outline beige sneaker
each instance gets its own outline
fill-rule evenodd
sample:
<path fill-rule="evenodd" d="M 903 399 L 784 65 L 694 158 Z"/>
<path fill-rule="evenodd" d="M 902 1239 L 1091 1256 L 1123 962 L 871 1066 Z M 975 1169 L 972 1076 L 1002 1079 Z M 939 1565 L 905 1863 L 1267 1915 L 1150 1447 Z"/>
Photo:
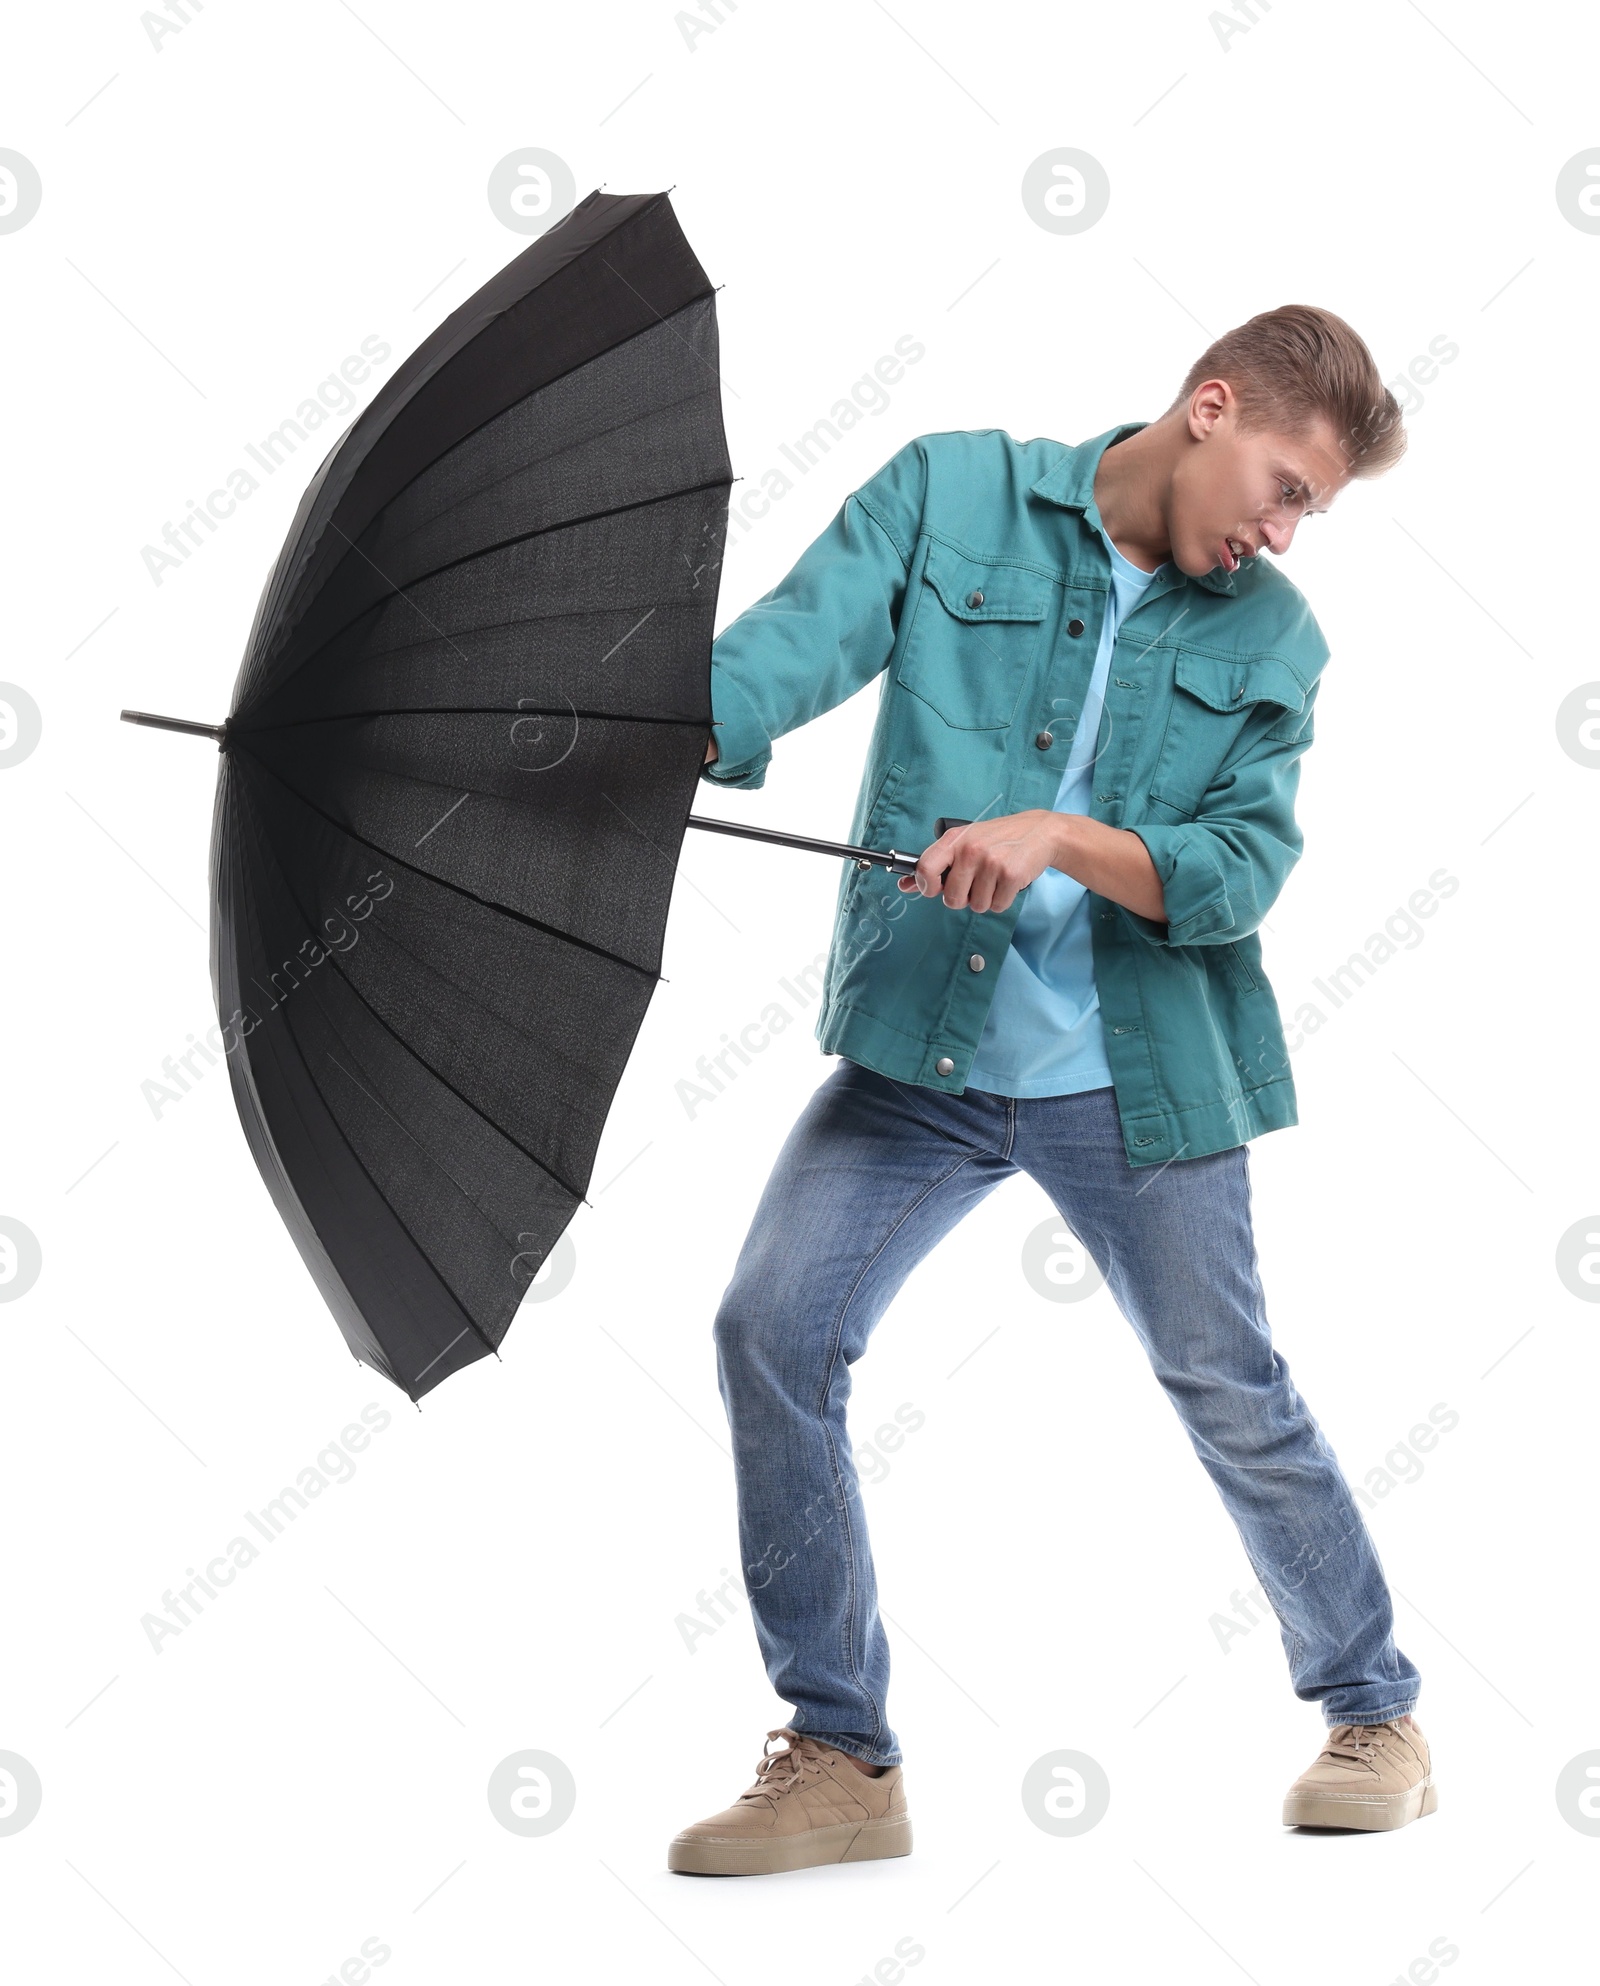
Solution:
<path fill-rule="evenodd" d="M 893 1766 L 876 1778 L 839 1750 L 784 1726 L 768 1732 L 755 1782 L 730 1807 L 681 1831 L 669 1846 L 668 1867 L 671 1871 L 712 1875 L 752 1875 L 906 1855 L 913 1845 L 903 1786 L 903 1767 Z M 775 1752 L 767 1748 L 779 1737 L 786 1748 Z"/>
<path fill-rule="evenodd" d="M 1283 1809 L 1284 1825 L 1389 1831 L 1436 1810 L 1437 1796 L 1431 1773 L 1430 1750 L 1419 1726 L 1409 1718 L 1372 1725 L 1343 1724 L 1332 1727 L 1320 1756 L 1290 1788 Z"/>

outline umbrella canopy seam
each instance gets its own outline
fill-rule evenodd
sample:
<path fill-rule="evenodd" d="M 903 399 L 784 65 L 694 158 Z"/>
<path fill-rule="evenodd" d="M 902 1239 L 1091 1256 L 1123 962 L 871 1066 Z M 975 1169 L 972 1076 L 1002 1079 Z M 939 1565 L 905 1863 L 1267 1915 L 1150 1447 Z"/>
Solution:
<path fill-rule="evenodd" d="M 322 945 L 341 982 L 347 986 L 352 994 L 384 1029 L 396 1043 L 445 1088 L 478 1117 L 498 1136 L 544 1173 L 577 1203 L 587 1204 L 585 1195 L 502 1126 L 498 1124 L 478 1105 L 460 1090 L 438 1069 L 412 1045 L 404 1040 L 390 1022 L 343 968 L 333 948 L 317 937 L 316 929 L 308 917 L 299 895 L 270 840 L 263 836 L 263 843 L 267 846 L 297 912 L 314 940 Z M 465 1197 L 496 1225 L 467 1189 L 454 1180 L 442 1163 L 439 1168 L 450 1177 Z M 421 963 L 409 949 L 399 944 L 398 940 L 389 937 L 387 941 L 394 944 L 416 963 Z M 408 1129 L 407 1133 L 426 1154 L 426 1150 Z M 250 796 L 245 793 L 247 804 L 253 804 Z M 401 1120 L 396 1118 L 402 1129 L 406 1128 Z M 337 1028 L 330 1018 L 329 1025 Z"/>
<path fill-rule="evenodd" d="M 381 393 L 348 430 L 318 470 L 318 479 L 327 471 L 335 455 L 370 423 L 390 424 L 408 410 L 414 397 L 428 388 L 446 366 L 457 364 L 478 340 L 494 331 L 503 319 L 529 303 L 543 285 L 582 263 L 583 257 L 592 252 L 604 261 L 601 246 L 609 238 L 601 235 L 582 250 L 541 274 L 537 282 L 511 296 L 505 304 L 484 315 L 463 343 L 448 350 L 436 369 L 408 379 L 407 373 L 435 340 L 446 340 L 452 326 L 480 301 L 475 296 L 458 308 L 406 362 Z M 575 374 L 610 353 L 617 352 L 699 302 L 715 296 L 718 286 L 708 283 L 694 291 L 669 313 L 658 311 L 631 283 L 627 285 L 652 313 L 652 322 L 640 325 L 600 351 L 588 353 L 489 414 L 459 435 L 450 445 L 421 464 L 396 487 L 380 508 L 388 508 L 454 449 L 473 438 L 528 397 Z M 676 229 L 669 201 L 670 189 L 646 200 L 614 230 L 618 237 L 656 217 L 664 203 Z M 275 613 L 281 608 L 279 635 L 289 635 L 304 617 L 302 612 L 290 616 L 287 601 L 271 600 L 277 576 L 276 569 L 269 577 L 263 608 L 271 601 Z M 563 223 L 559 223 L 498 274 L 502 281 L 523 261 L 547 250 Z M 348 534 L 335 524 L 337 511 L 351 493 L 348 487 L 335 500 L 327 521 L 349 542 Z M 304 576 L 302 572 L 288 587 L 288 598 L 291 602 Z M 562 220 L 569 221 L 596 196 L 592 194 Z M 403 389 L 409 397 L 404 403 L 396 403 L 392 396 Z M 381 438 L 381 426 L 374 433 L 374 447 Z M 247 687 L 240 682 L 240 695 L 248 695 Z M 609 263 L 604 264 L 615 276 L 620 273 Z M 318 581 L 317 593 L 325 581 Z"/>
<path fill-rule="evenodd" d="M 338 831 L 405 869 L 457 894 L 486 910 L 497 912 L 615 964 L 659 982 L 662 976 L 659 972 L 643 966 L 507 905 L 490 901 L 440 875 L 407 861 L 391 850 L 336 819 L 301 792 L 256 754 L 249 752 L 248 757 L 304 805 Z"/>
<path fill-rule="evenodd" d="M 478 504 L 502 486 L 528 473 L 529 464 L 523 461 L 448 504 L 396 537 L 395 550 L 411 542 L 422 531 L 436 529 L 466 504 Z M 392 510 L 414 485 L 490 426 L 549 389 L 537 385 L 466 436 L 448 446 L 415 473 L 384 511 Z M 598 427 L 540 459 L 538 466 L 549 472 L 559 464 L 563 455 L 578 455 L 604 439 L 620 433 L 635 422 L 635 416 L 628 416 L 609 426 Z M 571 368 L 559 377 L 566 378 L 590 365 L 596 365 L 622 351 L 637 337 L 672 323 L 672 317 L 664 318 Z M 675 399 L 662 399 L 651 406 L 652 417 L 678 409 L 707 394 L 707 388 L 700 387 Z M 696 297 L 672 314 L 674 318 L 704 299 Z M 360 536 L 373 528 L 369 523 Z"/>
<path fill-rule="evenodd" d="M 451 1285 L 398 1210 L 389 1202 L 381 1186 L 333 1111 L 313 1074 L 303 1046 L 293 1027 L 286 1023 L 285 1032 L 313 1090 L 327 1111 L 328 1118 L 353 1161 L 388 1208 L 390 1213 L 468 1326 L 489 1349 L 498 1355 L 498 1346 L 475 1321 L 460 1296 Z M 239 873 L 253 910 L 259 910 L 247 866 L 241 863 Z M 342 1273 L 340 1283 L 348 1288 Z"/>
<path fill-rule="evenodd" d="M 697 484 L 687 485 L 628 503 L 539 526 L 473 550 L 401 582 L 393 581 L 367 552 L 331 518 L 327 527 L 343 538 L 347 546 L 369 564 L 388 591 L 350 617 L 267 689 L 251 694 L 263 706 L 280 694 L 306 667 L 359 622 L 397 598 L 404 601 L 426 620 L 421 608 L 408 597 L 411 589 L 443 574 L 509 548 L 558 531 L 572 529 L 711 490 L 730 488 L 730 478 L 721 477 Z M 454 647 L 453 637 L 429 621 L 434 633 Z M 335 573 L 343 562 L 342 557 L 334 566 Z"/>

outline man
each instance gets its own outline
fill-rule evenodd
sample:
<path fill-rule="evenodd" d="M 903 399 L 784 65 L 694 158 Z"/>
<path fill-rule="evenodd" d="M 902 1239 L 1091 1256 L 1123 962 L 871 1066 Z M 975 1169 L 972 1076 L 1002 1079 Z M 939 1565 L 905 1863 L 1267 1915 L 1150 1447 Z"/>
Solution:
<path fill-rule="evenodd" d="M 1420 1675 L 1397 1647 L 1381 1564 L 1335 1458 L 1271 1344 L 1250 1221 L 1247 1139 L 1297 1121 L 1293 1080 L 1256 933 L 1303 847 L 1292 806 L 1328 647 L 1301 594 L 1270 564 L 1352 478 L 1381 474 L 1404 450 L 1398 407 L 1356 332 L 1328 311 L 1291 305 L 1254 317 L 1207 349 L 1159 420 L 1124 424 L 1076 447 L 988 430 L 917 437 L 854 494 L 790 573 L 714 643 L 708 780 L 748 789 L 762 785 L 774 740 L 882 676 L 876 725 L 850 839 L 922 851 L 914 878 L 846 870 L 816 1035 L 839 1058 L 781 1150 L 714 1322 L 720 1386 L 733 1431 L 744 1580 L 770 1682 L 796 1709 L 735 1804 L 675 1837 L 668 1866 L 691 1873 L 760 1873 L 910 1852 L 900 1746 L 886 1715 L 888 1653 L 845 1420 L 851 1366 L 907 1274 L 1002 1178 L 1031 1173 L 1100 1267 L 1221 1496 L 1279 1620 L 1295 1693 L 1323 1709 L 1328 1743 L 1285 1798 L 1285 1824 L 1388 1830 L 1435 1807 L 1428 1747 L 1412 1715 Z"/>

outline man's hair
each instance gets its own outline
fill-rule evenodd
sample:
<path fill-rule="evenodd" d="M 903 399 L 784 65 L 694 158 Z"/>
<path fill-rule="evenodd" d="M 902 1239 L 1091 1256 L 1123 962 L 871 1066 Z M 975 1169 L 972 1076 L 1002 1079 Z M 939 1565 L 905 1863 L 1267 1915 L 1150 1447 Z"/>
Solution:
<path fill-rule="evenodd" d="M 1226 379 L 1237 400 L 1240 432 L 1257 433 L 1268 429 L 1302 441 L 1320 419 L 1331 423 L 1353 479 L 1373 478 L 1394 466 L 1408 446 L 1398 401 L 1383 383 L 1369 348 L 1346 321 L 1326 309 L 1303 305 L 1286 305 L 1259 314 L 1218 338 L 1195 360 L 1167 413 L 1183 408 L 1199 385 L 1209 378 Z"/>

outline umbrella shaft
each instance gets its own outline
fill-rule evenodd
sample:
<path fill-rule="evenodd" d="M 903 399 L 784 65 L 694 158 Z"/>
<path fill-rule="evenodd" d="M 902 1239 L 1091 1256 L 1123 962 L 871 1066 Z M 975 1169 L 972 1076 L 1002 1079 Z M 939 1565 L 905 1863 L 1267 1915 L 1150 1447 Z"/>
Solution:
<path fill-rule="evenodd" d="M 894 850 L 882 851 L 845 843 L 725 822 L 691 814 L 686 822 L 689 826 L 812 852 L 852 859 L 862 868 L 881 867 L 891 874 L 902 875 L 914 873 L 919 856 Z"/>
<path fill-rule="evenodd" d="M 786 832 L 724 822 L 691 814 L 686 822 L 689 826 L 806 851 L 854 860 L 861 868 L 882 867 L 890 874 L 903 875 L 915 872 L 918 855 L 894 850 L 882 851 L 850 844 L 792 834 Z M 222 743 L 225 735 L 224 727 L 126 709 L 120 713 L 122 721 L 193 735 L 209 736 Z"/>
<path fill-rule="evenodd" d="M 220 743 L 224 737 L 224 727 L 137 711 L 124 709 L 120 714 L 123 721 L 155 728 L 162 728 L 177 732 L 212 737 Z"/>

